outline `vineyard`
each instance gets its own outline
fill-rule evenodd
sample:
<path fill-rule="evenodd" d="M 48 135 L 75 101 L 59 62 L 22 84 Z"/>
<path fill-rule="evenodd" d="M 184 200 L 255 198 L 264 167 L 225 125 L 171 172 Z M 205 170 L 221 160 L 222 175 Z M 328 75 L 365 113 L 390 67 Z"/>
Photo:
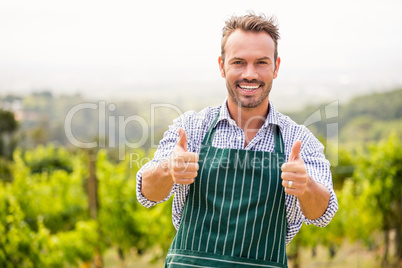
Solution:
<path fill-rule="evenodd" d="M 150 209 L 143 208 L 136 199 L 136 174 L 141 165 L 153 156 L 152 149 L 127 149 L 125 157 L 117 159 L 116 152 L 107 148 L 87 149 L 71 148 L 60 143 L 56 146 L 49 142 L 42 146 L 39 139 L 18 147 L 12 134 L 17 127 L 9 113 L 3 112 L 0 126 L 0 267 L 107 267 L 106 256 L 116 256 L 119 267 L 136 267 L 135 262 L 144 255 L 149 262 L 161 263 L 176 233 L 171 220 L 171 200 Z M 384 106 L 383 113 L 394 113 L 383 118 L 373 118 L 380 115 L 374 113 L 367 118 L 367 105 L 355 104 L 343 109 L 351 114 L 362 114 L 366 117 L 355 117 L 342 121 L 339 144 L 323 140 L 326 146 L 326 155 L 333 164 L 332 171 L 335 190 L 339 201 L 339 210 L 329 225 L 324 228 L 303 225 L 301 231 L 287 247 L 289 262 L 292 268 L 305 267 L 306 254 L 317 259 L 325 255 L 325 268 L 341 252 L 345 245 L 362 245 L 373 257 L 373 267 L 400 267 L 402 262 L 402 150 L 400 126 L 401 108 L 399 104 Z M 386 101 L 388 97 L 374 96 L 373 105 L 377 105 L 381 100 Z M 392 97 L 393 102 L 401 101 L 401 97 Z M 26 129 L 26 133 L 38 133 Z M 343 146 L 354 142 L 355 146 Z M 402 94 L 401 89 L 394 94 Z M 85 122 L 94 122 L 86 118 Z M 379 132 L 383 128 L 388 132 Z"/>
<path fill-rule="evenodd" d="M 148 209 L 141 207 L 137 201 L 135 192 L 137 167 L 126 160 L 114 163 L 108 159 L 107 151 L 98 150 L 94 164 L 96 169 L 98 204 L 96 216 L 91 215 L 88 194 L 88 181 L 90 175 L 91 152 L 85 151 L 69 152 L 65 149 L 48 145 L 24 152 L 16 150 L 13 155 L 13 161 L 9 163 L 13 181 L 1 181 L 0 188 L 0 262 L 3 267 L 58 267 L 90 263 L 96 256 L 100 256 L 110 247 L 116 248 L 123 263 L 126 252 L 135 249 L 140 255 L 151 250 L 155 259 L 164 257 L 175 233 L 171 220 L 170 202 Z M 289 259 L 297 259 L 299 250 L 306 248 L 314 249 L 319 246 L 326 246 L 333 257 L 344 241 L 363 241 L 366 246 L 373 249 L 387 243 L 390 232 L 394 230 L 397 236 L 397 252 L 391 255 L 390 244 L 386 244 L 382 262 L 389 262 L 400 258 L 401 248 L 401 207 L 402 147 L 396 136 L 392 136 L 386 141 L 363 149 L 356 155 L 340 152 L 342 166 L 353 167 L 348 173 L 342 173 L 334 169 L 334 180 L 339 181 L 337 192 L 339 203 L 339 211 L 329 226 L 325 228 L 305 226 L 288 247 Z M 376 233 L 383 233 L 384 241 L 377 241 Z M 136 153 L 146 156 L 144 152 L 137 149 Z"/>
<path fill-rule="evenodd" d="M 117 248 L 122 261 L 127 251 L 134 248 L 140 253 L 153 249 L 155 259 L 164 256 L 176 231 L 171 223 L 170 203 L 150 209 L 143 208 L 136 200 L 135 187 L 135 177 L 137 170 L 130 167 L 129 160 L 116 163 L 109 161 L 105 151 L 98 151 L 95 162 L 99 205 L 96 217 L 91 216 L 88 195 L 88 186 L 90 154 L 84 151 L 70 153 L 63 148 L 57 148 L 51 145 L 46 147 L 40 146 L 33 150 L 22 153 L 20 150 L 15 151 L 10 168 L 12 175 L 12 182 L 0 182 L 0 261 L 1 267 L 62 267 L 69 264 L 75 265 L 88 263 L 111 247 Z"/>

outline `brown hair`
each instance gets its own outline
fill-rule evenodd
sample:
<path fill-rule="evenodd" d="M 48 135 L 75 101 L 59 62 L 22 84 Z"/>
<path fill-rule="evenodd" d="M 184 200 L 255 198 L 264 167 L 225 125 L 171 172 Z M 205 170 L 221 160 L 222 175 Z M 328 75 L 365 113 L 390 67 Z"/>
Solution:
<path fill-rule="evenodd" d="M 240 29 L 246 32 L 254 32 L 256 33 L 264 31 L 273 39 L 275 45 L 274 58 L 274 62 L 275 64 L 278 54 L 278 48 L 277 50 L 278 39 L 280 39 L 279 31 L 276 20 L 273 16 L 268 18 L 263 14 L 259 15 L 255 15 L 254 13 L 250 12 L 249 14 L 242 16 L 233 16 L 229 19 L 225 21 L 225 25 L 222 31 L 221 50 L 221 55 L 223 62 L 225 58 L 225 46 L 228 38 L 235 30 Z"/>

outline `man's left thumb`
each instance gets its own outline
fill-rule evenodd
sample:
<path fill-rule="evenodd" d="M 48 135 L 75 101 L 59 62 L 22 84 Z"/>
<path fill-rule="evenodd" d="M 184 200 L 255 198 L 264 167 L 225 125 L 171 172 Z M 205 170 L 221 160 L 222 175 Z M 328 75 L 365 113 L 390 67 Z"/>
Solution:
<path fill-rule="evenodd" d="M 289 157 L 289 161 L 293 161 L 296 160 L 299 156 L 300 151 L 302 143 L 300 140 L 298 140 L 293 144 L 292 149 Z"/>

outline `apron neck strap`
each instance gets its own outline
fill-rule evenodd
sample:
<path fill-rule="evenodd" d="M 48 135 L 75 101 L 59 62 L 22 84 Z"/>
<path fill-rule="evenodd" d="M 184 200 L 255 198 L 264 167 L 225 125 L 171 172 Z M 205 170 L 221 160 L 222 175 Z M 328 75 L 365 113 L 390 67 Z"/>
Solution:
<path fill-rule="evenodd" d="M 284 148 L 283 137 L 282 137 L 280 129 L 278 125 L 274 124 L 273 126 L 274 136 L 274 149 L 276 153 L 284 153 Z M 215 117 L 213 122 L 209 128 L 206 134 L 202 143 L 204 145 L 212 146 L 212 142 L 214 137 L 215 131 L 216 130 L 215 125 L 219 117 L 220 111 L 220 109 Z"/>
<path fill-rule="evenodd" d="M 212 146 L 213 136 L 214 138 L 215 130 L 216 128 L 214 127 L 218 119 L 220 112 L 220 110 L 219 110 L 213 122 L 209 128 L 206 134 L 202 143 L 204 145 Z"/>
<path fill-rule="evenodd" d="M 283 137 L 282 137 L 279 125 L 274 124 L 273 126 L 274 130 L 274 138 L 275 152 L 278 153 L 284 153 L 284 146 Z"/>

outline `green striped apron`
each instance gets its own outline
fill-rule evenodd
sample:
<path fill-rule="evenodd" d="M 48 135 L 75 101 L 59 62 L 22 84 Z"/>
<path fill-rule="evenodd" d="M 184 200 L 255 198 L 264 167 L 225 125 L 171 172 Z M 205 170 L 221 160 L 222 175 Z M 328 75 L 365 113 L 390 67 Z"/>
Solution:
<path fill-rule="evenodd" d="M 283 142 L 279 127 L 274 124 L 275 153 L 237 149 L 222 149 L 211 146 L 215 130 L 214 126 L 219 114 L 218 114 L 203 141 L 199 157 L 199 171 L 194 183 L 190 187 L 186 202 L 183 209 L 180 226 L 166 258 L 164 267 L 287 267 L 286 245 L 285 240 L 287 227 L 284 190 L 281 184 L 281 172 L 280 167 L 285 159 Z"/>

